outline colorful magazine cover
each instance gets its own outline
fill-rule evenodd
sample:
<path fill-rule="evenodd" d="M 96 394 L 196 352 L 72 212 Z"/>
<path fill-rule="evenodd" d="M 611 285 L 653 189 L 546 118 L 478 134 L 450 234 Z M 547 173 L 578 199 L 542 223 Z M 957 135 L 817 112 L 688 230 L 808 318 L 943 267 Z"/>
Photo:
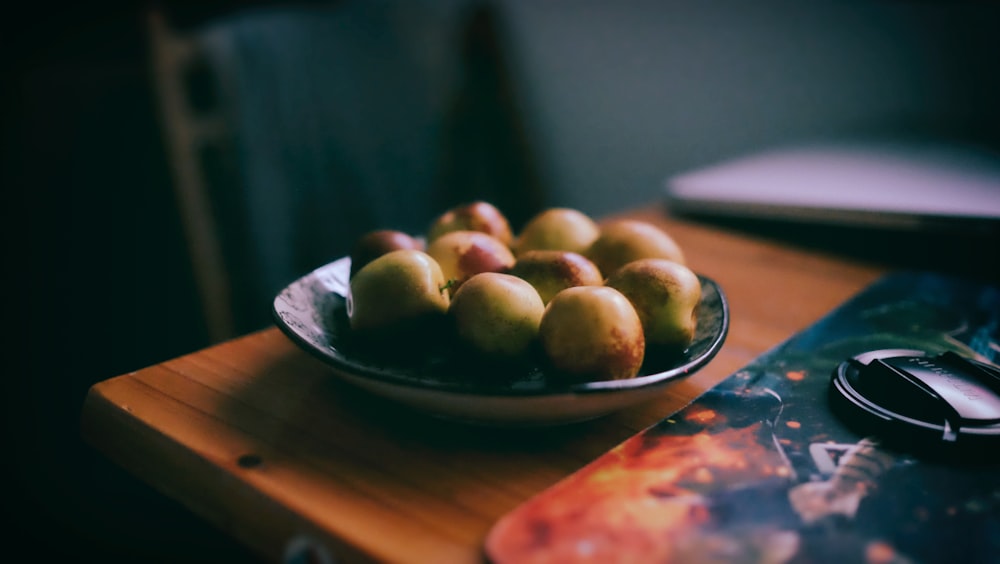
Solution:
<path fill-rule="evenodd" d="M 917 349 L 936 355 L 948 350 L 979 361 L 996 364 L 1000 355 L 1000 292 L 998 288 L 928 273 L 898 272 L 882 278 L 807 329 L 756 359 L 682 410 L 643 431 L 509 513 L 496 523 L 484 543 L 487 559 L 497 564 L 597 562 L 761 562 L 770 563 L 843 562 L 893 563 L 1000 562 L 1000 465 L 990 462 L 969 463 L 951 459 L 930 459 L 886 447 L 877 437 L 856 432 L 832 412 L 828 403 L 831 374 L 844 359 L 872 350 L 896 348 Z"/>

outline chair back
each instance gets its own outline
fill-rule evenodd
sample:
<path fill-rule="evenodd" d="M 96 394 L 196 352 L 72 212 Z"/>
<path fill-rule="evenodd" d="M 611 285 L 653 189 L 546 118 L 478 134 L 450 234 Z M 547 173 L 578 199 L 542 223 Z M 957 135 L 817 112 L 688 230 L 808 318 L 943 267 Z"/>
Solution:
<path fill-rule="evenodd" d="M 260 6 L 230 12 L 179 29 L 163 11 L 151 10 L 148 21 L 154 83 L 173 170 L 179 212 L 184 226 L 210 338 L 215 342 L 270 325 L 270 303 L 275 294 L 296 278 L 348 252 L 355 239 L 369 229 L 391 227 L 420 235 L 438 212 L 461 202 L 484 198 L 497 204 L 517 226 L 543 205 L 542 190 L 524 128 L 496 14 L 489 4 L 466 2 L 443 3 L 399 1 Z"/>

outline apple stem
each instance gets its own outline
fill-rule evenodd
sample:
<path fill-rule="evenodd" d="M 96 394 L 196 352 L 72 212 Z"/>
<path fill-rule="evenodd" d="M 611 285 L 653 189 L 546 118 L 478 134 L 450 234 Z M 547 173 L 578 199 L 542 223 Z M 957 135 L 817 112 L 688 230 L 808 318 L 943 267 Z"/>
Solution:
<path fill-rule="evenodd" d="M 445 284 L 439 287 L 439 292 L 443 293 L 444 291 L 449 289 L 455 285 L 457 281 L 457 279 L 453 278 L 448 280 Z"/>

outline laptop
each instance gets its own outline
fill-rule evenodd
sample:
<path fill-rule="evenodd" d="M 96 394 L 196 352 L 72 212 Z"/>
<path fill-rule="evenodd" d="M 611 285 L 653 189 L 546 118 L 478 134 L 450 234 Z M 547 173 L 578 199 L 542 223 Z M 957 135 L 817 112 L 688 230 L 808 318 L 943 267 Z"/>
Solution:
<path fill-rule="evenodd" d="M 1000 154 L 976 147 L 955 144 L 918 142 L 860 142 L 813 143 L 782 147 L 743 156 L 670 177 L 664 183 L 669 208 L 676 213 L 754 219 L 764 219 L 909 230 L 939 229 L 965 231 L 997 230 L 1000 225 Z"/>

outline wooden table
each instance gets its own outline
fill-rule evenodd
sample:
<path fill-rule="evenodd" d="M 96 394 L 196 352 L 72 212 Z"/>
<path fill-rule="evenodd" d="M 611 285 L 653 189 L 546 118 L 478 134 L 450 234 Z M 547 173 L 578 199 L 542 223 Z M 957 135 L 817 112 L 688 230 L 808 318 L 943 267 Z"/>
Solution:
<path fill-rule="evenodd" d="M 661 397 L 640 406 L 586 423 L 527 432 L 466 427 L 415 414 L 340 383 L 324 364 L 298 348 L 274 327 L 99 383 L 90 389 L 82 413 L 82 433 L 88 442 L 134 474 L 240 540 L 268 560 L 281 561 L 292 539 L 310 538 L 342 561 L 481 562 L 484 535 L 500 516 L 644 428 L 669 415 L 765 351 L 805 327 L 884 273 L 882 268 L 816 254 L 668 216 L 658 204 L 625 215 L 653 221 L 667 229 L 684 249 L 693 269 L 718 281 L 732 306 L 730 332 L 722 351 L 700 372 L 671 386 Z"/>

